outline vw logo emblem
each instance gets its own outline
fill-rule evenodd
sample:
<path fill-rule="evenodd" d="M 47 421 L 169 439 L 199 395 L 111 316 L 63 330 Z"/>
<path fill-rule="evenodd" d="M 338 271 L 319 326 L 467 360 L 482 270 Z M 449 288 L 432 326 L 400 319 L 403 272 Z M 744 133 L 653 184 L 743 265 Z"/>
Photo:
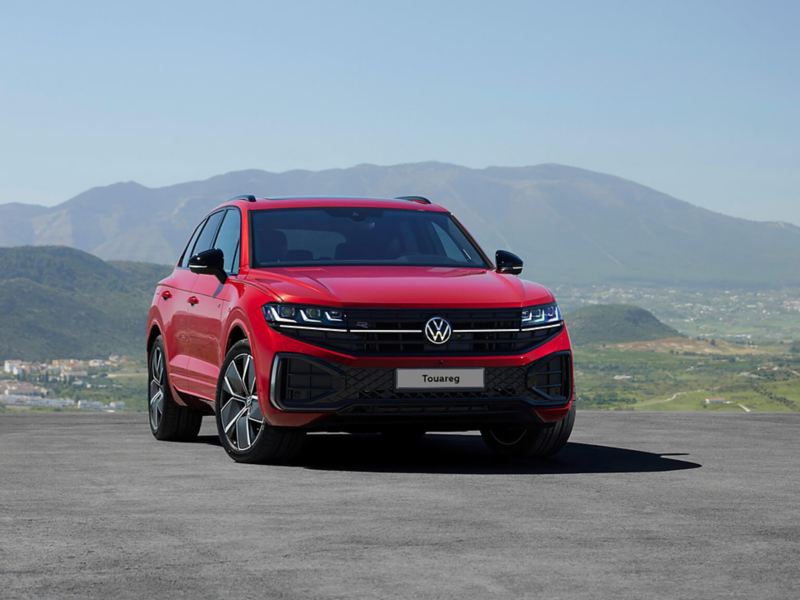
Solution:
<path fill-rule="evenodd" d="M 424 328 L 424 332 L 426 337 L 431 343 L 439 345 L 448 342 L 452 333 L 452 328 L 449 322 L 443 318 L 438 316 L 434 316 L 427 321 Z"/>

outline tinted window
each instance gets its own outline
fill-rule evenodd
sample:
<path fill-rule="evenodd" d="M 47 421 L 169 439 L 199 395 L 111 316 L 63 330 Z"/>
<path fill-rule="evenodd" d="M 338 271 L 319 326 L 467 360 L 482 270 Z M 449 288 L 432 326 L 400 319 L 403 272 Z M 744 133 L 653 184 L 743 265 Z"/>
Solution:
<path fill-rule="evenodd" d="M 274 209 L 251 212 L 253 266 L 359 264 L 488 267 L 481 254 L 448 213 L 397 209 L 346 207 L 324 208 Z"/>
<path fill-rule="evenodd" d="M 188 263 L 191 256 L 191 251 L 194 246 L 199 235 L 203 228 L 205 221 L 204 221 L 199 225 L 197 226 L 192 235 L 181 257 L 179 265 L 182 267 L 188 267 Z"/>
<path fill-rule="evenodd" d="M 209 216 L 190 254 L 192 256 L 206 250 L 211 249 L 220 223 L 224 215 L 224 211 L 220 211 Z"/>
<path fill-rule="evenodd" d="M 239 211 L 235 209 L 230 209 L 225 212 L 225 216 L 214 243 L 214 248 L 222 250 L 225 262 L 225 269 L 228 274 L 238 272 L 238 264 L 235 263 L 240 236 L 240 221 L 241 219 Z"/>

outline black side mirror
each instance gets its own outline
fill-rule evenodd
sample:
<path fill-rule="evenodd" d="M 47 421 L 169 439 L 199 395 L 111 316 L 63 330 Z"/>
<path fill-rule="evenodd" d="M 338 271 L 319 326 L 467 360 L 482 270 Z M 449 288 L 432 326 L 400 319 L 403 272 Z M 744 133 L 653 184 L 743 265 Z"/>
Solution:
<path fill-rule="evenodd" d="M 223 251 L 219 249 L 209 249 L 192 256 L 189 261 L 189 268 L 191 272 L 203 275 L 203 274 L 216 276 L 221 283 L 225 283 L 227 279 L 227 275 L 224 269 L 224 258 Z"/>
<path fill-rule="evenodd" d="M 523 269 L 523 260 L 516 255 L 510 252 L 502 250 L 498 250 L 496 253 L 496 269 L 498 273 L 520 274 Z"/>

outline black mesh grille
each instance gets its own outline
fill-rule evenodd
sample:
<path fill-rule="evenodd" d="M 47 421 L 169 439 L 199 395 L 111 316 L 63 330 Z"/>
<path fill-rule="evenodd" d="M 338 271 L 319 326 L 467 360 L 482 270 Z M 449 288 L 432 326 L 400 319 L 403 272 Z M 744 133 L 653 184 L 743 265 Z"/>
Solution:
<path fill-rule="evenodd" d="M 281 399 L 287 406 L 294 405 L 310 405 L 321 401 L 326 403 L 330 396 L 341 390 L 344 382 L 339 372 L 318 361 L 312 361 L 300 358 L 291 358 L 280 361 L 277 378 L 281 385 L 280 389 Z"/>
<path fill-rule="evenodd" d="M 521 311 L 517 309 L 487 310 L 386 310 L 348 309 L 345 321 L 351 332 L 335 332 L 284 328 L 279 330 L 284 334 L 306 342 L 355 356 L 392 355 L 414 356 L 445 355 L 449 356 L 513 354 L 528 351 L 549 340 L 561 331 L 562 327 L 529 331 L 519 331 Z M 433 316 L 441 316 L 448 320 L 455 332 L 447 343 L 440 345 L 429 343 L 423 333 L 425 323 Z M 487 331 L 455 333 L 459 330 L 495 330 Z M 398 330 L 414 330 L 407 334 Z M 372 329 L 380 332 L 360 331 Z"/>
<path fill-rule="evenodd" d="M 476 407 L 496 406 L 504 400 L 524 400 L 530 403 L 551 405 L 568 402 L 571 391 L 571 371 L 570 354 L 566 352 L 550 355 L 528 366 L 516 367 L 486 368 L 484 372 L 484 389 L 479 391 L 444 390 L 430 391 L 399 391 L 395 389 L 395 368 L 365 368 L 336 365 L 298 355 L 284 355 L 279 362 L 272 393 L 282 407 L 292 409 L 340 409 L 349 405 L 368 406 L 375 410 L 381 407 L 393 411 L 422 406 L 427 410 L 453 410 L 460 403 L 471 410 L 484 410 Z"/>
<path fill-rule="evenodd" d="M 571 394 L 572 382 L 571 355 L 566 352 L 550 355 L 532 364 L 528 371 L 527 380 L 527 387 L 549 400 L 568 400 Z"/>

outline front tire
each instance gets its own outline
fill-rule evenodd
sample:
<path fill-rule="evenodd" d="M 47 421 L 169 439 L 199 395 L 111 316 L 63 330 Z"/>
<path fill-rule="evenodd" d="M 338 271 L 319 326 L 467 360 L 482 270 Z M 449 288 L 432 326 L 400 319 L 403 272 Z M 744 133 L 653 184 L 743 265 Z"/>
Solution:
<path fill-rule="evenodd" d="M 297 456 L 302 449 L 305 438 L 304 432 L 287 428 L 277 428 L 269 425 L 264 418 L 259 401 L 255 363 L 249 342 L 242 340 L 233 345 L 226 356 L 222 366 L 217 388 L 216 403 L 216 419 L 220 440 L 228 455 L 236 461 L 243 463 L 266 463 L 283 464 L 289 462 Z"/>
<path fill-rule="evenodd" d="M 151 432 L 157 440 L 172 441 L 192 441 L 198 436 L 202 422 L 202 415 L 186 407 L 178 405 L 173 398 L 169 383 L 166 365 L 166 357 L 162 337 L 158 336 L 154 341 L 148 354 L 148 372 L 149 376 L 148 393 L 149 404 L 148 411 Z"/>
<path fill-rule="evenodd" d="M 576 408 L 574 402 L 565 417 L 560 421 L 552 425 L 534 427 L 512 426 L 481 429 L 481 436 L 488 447 L 496 454 L 506 457 L 548 457 L 557 453 L 566 445 L 574 425 Z"/>

